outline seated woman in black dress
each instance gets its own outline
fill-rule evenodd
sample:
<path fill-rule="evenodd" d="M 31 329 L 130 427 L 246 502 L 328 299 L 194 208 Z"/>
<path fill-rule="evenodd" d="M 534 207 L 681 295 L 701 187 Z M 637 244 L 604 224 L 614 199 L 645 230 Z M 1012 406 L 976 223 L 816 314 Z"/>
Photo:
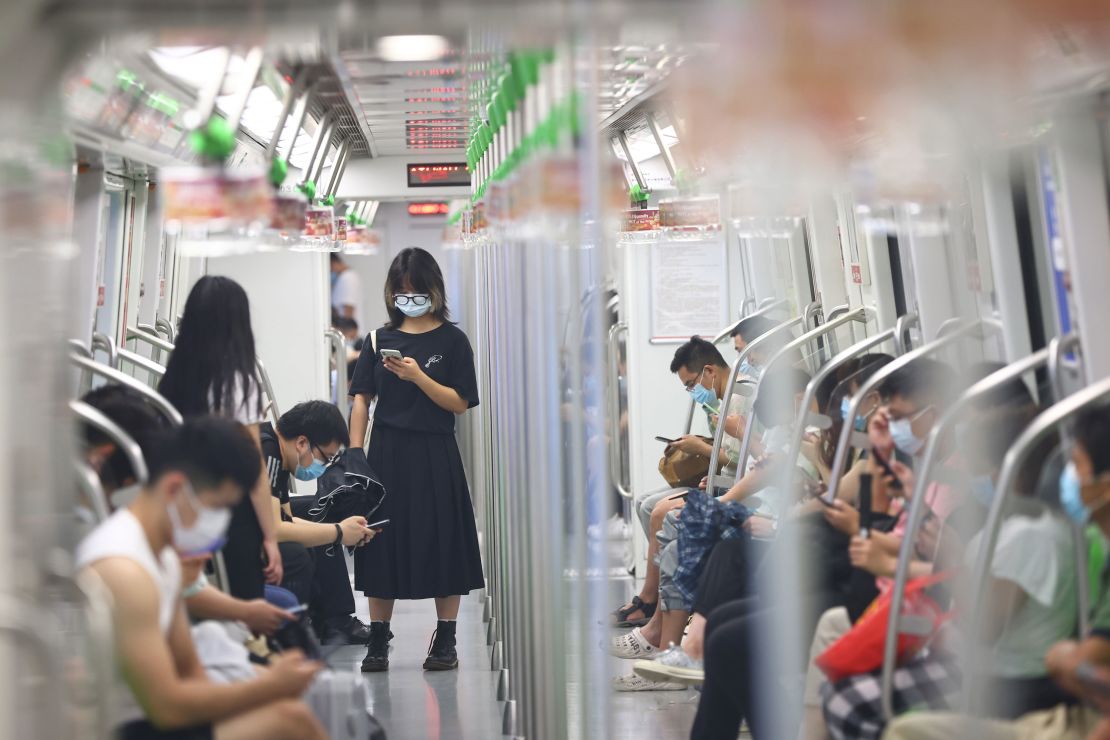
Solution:
<path fill-rule="evenodd" d="M 424 669 L 449 670 L 458 668 L 454 629 L 462 595 L 484 586 L 474 514 L 460 453 L 455 438 L 455 416 L 479 404 L 473 352 L 466 335 L 449 321 L 442 272 L 433 257 L 423 249 L 409 247 L 398 254 L 390 266 L 383 292 L 390 323 L 367 336 L 349 388 L 354 401 L 350 425 L 350 446 L 363 446 L 369 421 L 369 403 L 378 398 L 367 456 L 370 465 L 380 476 L 387 494 L 375 517 L 391 520 L 382 533 L 355 554 L 355 586 L 369 598 L 372 632 L 362 671 L 373 672 L 388 670 L 389 625 L 395 599 L 435 599 L 438 623 Z M 391 349 L 402 354 L 400 359 L 389 356 Z"/>

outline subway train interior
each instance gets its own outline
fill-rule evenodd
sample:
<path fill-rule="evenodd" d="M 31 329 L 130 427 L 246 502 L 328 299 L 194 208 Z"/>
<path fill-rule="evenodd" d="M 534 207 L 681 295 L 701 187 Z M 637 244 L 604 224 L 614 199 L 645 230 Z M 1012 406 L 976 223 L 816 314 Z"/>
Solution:
<path fill-rule="evenodd" d="M 1102 0 L 775 1 L 547 0 L 13 0 L 0 6 L 0 403 L 5 464 L 0 482 L 0 738 L 608 739 L 1110 738 L 1110 264 L 1110 5 Z"/>

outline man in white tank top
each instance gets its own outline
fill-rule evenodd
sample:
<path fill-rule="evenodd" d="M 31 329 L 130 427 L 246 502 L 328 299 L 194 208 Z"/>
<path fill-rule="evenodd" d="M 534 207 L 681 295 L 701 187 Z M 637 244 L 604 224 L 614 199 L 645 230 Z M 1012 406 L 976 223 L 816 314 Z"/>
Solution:
<path fill-rule="evenodd" d="M 238 740 L 256 738 L 323 738 L 327 737 L 307 706 L 299 699 L 321 666 L 292 651 L 283 654 L 254 680 L 233 684 L 211 684 L 197 657 L 182 604 L 180 556 L 214 551 L 221 546 L 232 508 L 258 479 L 260 462 L 254 443 L 235 422 L 211 418 L 194 420 L 168 433 L 151 445 L 147 461 L 150 480 L 134 501 L 98 526 L 77 548 L 78 567 L 99 577 L 111 594 L 115 641 L 122 685 L 115 692 L 122 699 L 114 711 L 120 737 L 126 740 L 153 738 Z"/>

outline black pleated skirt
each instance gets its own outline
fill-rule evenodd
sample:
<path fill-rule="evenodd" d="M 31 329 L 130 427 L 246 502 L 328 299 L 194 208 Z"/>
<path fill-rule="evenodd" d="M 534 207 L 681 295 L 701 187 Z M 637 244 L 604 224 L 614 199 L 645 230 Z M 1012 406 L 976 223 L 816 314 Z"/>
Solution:
<path fill-rule="evenodd" d="M 390 519 L 390 524 L 367 545 L 355 551 L 355 587 L 369 597 L 387 599 L 420 599 L 461 595 L 484 586 L 484 582 L 473 508 L 461 458 L 454 435 L 440 435 L 406 431 L 374 424 L 367 456 L 370 467 L 379 474 L 387 492 L 385 499 L 373 516 L 373 520 Z"/>

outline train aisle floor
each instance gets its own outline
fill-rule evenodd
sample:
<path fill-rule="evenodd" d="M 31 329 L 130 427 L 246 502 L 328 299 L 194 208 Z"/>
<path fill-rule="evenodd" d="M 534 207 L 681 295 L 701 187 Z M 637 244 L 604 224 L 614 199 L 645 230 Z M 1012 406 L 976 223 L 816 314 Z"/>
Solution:
<path fill-rule="evenodd" d="M 491 672 L 480 599 L 476 592 L 463 599 L 457 626 L 459 671 L 425 672 L 422 667 L 436 621 L 433 601 L 397 601 L 390 628 L 395 634 L 388 672 L 366 674 L 371 694 L 371 711 L 385 729 L 389 740 L 469 740 L 477 738 L 499 738 L 501 731 L 501 710 L 496 698 L 496 673 Z M 365 647 L 340 648 L 328 660 L 338 670 L 358 669 L 365 654 Z M 359 618 L 369 622 L 367 601 L 359 596 L 356 600 Z"/>

